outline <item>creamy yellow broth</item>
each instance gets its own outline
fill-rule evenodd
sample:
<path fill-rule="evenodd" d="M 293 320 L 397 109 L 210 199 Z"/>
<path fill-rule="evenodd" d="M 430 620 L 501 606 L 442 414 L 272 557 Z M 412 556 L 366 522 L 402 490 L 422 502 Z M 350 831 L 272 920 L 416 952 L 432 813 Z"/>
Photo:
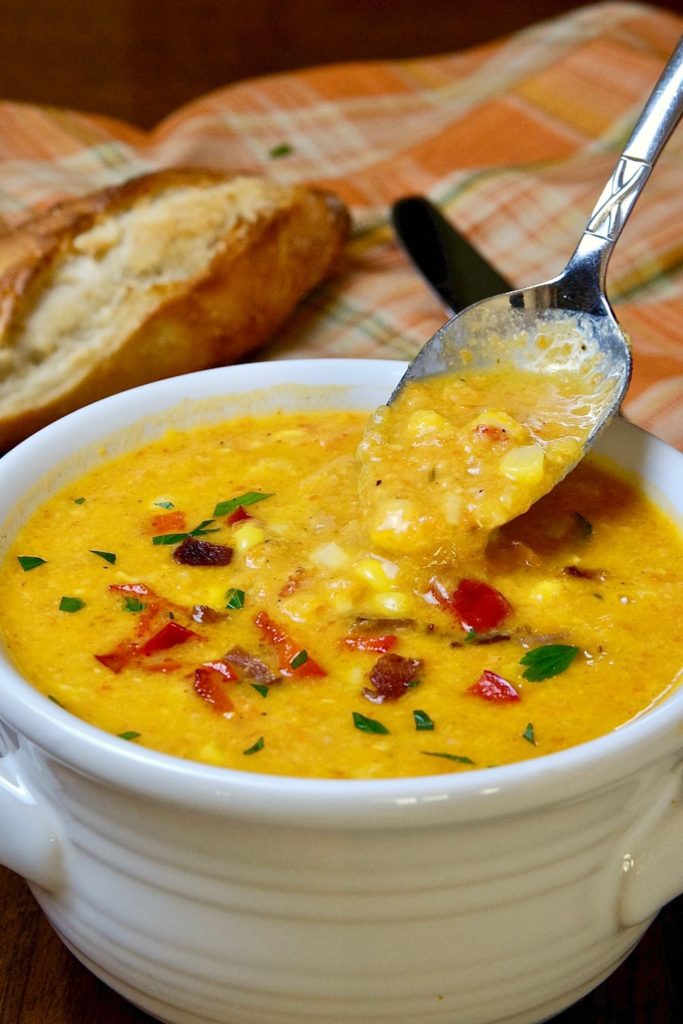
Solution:
<path fill-rule="evenodd" d="M 389 558 L 369 540 L 362 522 L 356 453 L 368 417 L 361 413 L 276 414 L 168 434 L 157 442 L 106 462 L 43 503 L 13 539 L 0 570 L 0 629 L 12 658 L 28 679 L 67 711 L 135 743 L 207 763 L 276 774 L 358 779 L 458 771 L 532 758 L 593 738 L 628 722 L 671 690 L 683 664 L 683 544 L 674 526 L 638 489 L 591 457 L 528 512 L 494 533 L 483 561 L 465 567 L 450 560 L 430 562 L 408 550 Z M 226 564 L 180 565 L 175 555 L 188 539 L 219 545 Z M 549 657 L 558 673 L 533 683 L 524 674 Z M 390 655 L 392 695 L 374 666 Z"/>
<path fill-rule="evenodd" d="M 480 555 L 492 529 L 517 516 L 555 485 L 578 460 L 584 443 L 594 425 L 595 408 L 601 403 L 588 397 L 587 389 L 600 387 L 585 374 L 571 373 L 544 375 L 504 366 L 492 369 L 440 375 L 407 384 L 391 404 L 380 407 L 373 416 L 359 449 L 361 464 L 360 485 L 367 530 L 374 544 L 387 553 L 425 553 L 462 561 Z"/>

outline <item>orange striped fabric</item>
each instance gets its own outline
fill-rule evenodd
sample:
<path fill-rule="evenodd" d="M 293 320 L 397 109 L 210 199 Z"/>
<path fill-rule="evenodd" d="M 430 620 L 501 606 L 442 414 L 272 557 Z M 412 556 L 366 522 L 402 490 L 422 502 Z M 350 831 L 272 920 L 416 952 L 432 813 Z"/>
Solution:
<path fill-rule="evenodd" d="M 426 192 L 499 270 L 516 285 L 532 284 L 563 269 L 639 110 L 683 30 L 683 19 L 668 11 L 636 3 L 600 3 L 532 27 L 503 40 L 460 53 L 411 60 L 344 64 L 261 78 L 230 86 L 190 103 L 149 133 L 108 119 L 44 107 L 0 102 L 0 226 L 10 227 L 56 199 L 90 190 L 157 166 L 210 165 L 229 170 L 265 173 L 282 182 L 315 182 L 338 192 L 352 208 L 355 227 L 345 261 L 336 276 L 313 294 L 263 354 L 264 359 L 309 356 L 411 357 L 444 321 L 445 312 L 408 265 L 393 237 L 388 220 L 389 205 L 404 194 Z M 683 448 L 683 129 L 672 138 L 630 220 L 610 265 L 607 291 L 633 342 L 636 370 L 625 408 L 626 416 Z"/>

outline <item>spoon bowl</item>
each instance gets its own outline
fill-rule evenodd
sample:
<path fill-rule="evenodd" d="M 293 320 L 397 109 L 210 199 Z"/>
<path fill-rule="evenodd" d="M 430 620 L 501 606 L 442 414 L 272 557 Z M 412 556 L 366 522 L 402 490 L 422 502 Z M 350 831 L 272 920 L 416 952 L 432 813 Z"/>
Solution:
<path fill-rule="evenodd" d="M 458 369 L 484 369 L 508 365 L 542 374 L 570 370 L 593 382 L 588 397 L 592 404 L 590 428 L 578 455 L 567 461 L 562 476 L 572 469 L 618 409 L 626 393 L 633 368 L 630 342 L 619 324 L 605 294 L 606 267 L 612 251 L 631 210 L 665 144 L 683 114 L 683 37 L 664 69 L 592 213 L 578 245 L 564 271 L 558 277 L 534 286 L 513 290 L 473 304 L 449 320 L 420 350 L 389 399 L 391 404 L 409 382 Z"/>

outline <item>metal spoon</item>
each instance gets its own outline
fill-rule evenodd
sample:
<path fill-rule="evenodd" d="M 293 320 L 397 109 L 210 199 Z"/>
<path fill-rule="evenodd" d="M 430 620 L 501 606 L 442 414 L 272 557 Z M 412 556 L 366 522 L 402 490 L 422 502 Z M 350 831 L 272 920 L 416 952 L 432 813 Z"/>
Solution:
<path fill-rule="evenodd" d="M 619 407 L 628 387 L 633 365 L 629 341 L 620 327 L 603 291 L 609 257 L 633 206 L 665 144 L 683 114 L 683 36 L 654 89 L 594 209 L 576 249 L 564 271 L 557 277 L 538 285 L 512 291 L 475 303 L 449 320 L 420 350 L 390 398 L 391 403 L 408 382 L 464 367 L 485 369 L 503 363 L 546 374 L 566 369 L 597 372 L 601 385 L 594 396 L 595 416 L 580 458 Z M 579 461 L 578 457 L 562 469 L 567 473 Z"/>

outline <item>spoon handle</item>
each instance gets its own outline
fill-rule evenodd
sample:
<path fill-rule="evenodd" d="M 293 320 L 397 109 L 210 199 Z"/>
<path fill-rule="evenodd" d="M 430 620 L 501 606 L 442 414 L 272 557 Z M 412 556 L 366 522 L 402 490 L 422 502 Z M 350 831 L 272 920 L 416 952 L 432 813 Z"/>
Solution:
<path fill-rule="evenodd" d="M 630 213 L 658 157 L 683 114 L 683 36 L 677 46 L 653 90 L 617 163 L 590 216 L 587 226 L 567 269 L 575 272 L 587 259 L 597 272 L 600 289 L 603 285 L 608 259 Z"/>

